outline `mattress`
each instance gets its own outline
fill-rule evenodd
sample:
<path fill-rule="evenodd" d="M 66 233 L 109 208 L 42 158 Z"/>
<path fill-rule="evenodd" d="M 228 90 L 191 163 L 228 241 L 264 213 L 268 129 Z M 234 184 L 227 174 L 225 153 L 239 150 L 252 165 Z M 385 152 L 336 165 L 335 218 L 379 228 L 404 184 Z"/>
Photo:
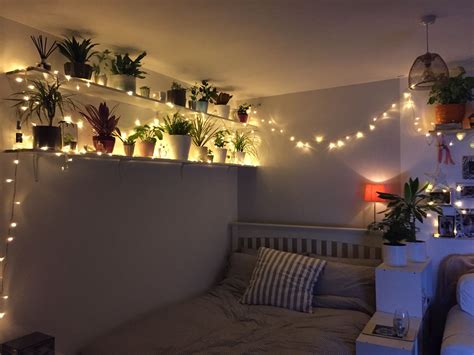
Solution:
<path fill-rule="evenodd" d="M 84 355 L 124 354 L 149 355 L 153 354 L 216 353 L 236 354 L 249 353 L 308 354 L 355 354 L 355 340 L 370 318 L 368 314 L 353 310 L 322 308 L 315 308 L 311 314 L 292 311 L 282 308 L 267 306 L 244 305 L 239 302 L 242 292 L 240 285 L 233 284 L 232 280 L 227 280 L 204 295 L 187 302 L 151 313 L 141 318 L 132 321 L 95 340 L 90 344 L 82 349 L 80 353 Z"/>

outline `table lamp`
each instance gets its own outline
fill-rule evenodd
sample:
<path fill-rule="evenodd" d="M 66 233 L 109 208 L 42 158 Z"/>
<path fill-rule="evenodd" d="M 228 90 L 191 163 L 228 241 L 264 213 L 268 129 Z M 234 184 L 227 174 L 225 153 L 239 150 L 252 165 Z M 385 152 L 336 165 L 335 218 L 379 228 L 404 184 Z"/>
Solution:
<path fill-rule="evenodd" d="M 373 202 L 374 204 L 374 224 L 376 221 L 376 203 L 379 202 L 386 202 L 378 196 L 377 192 L 386 192 L 386 188 L 385 185 L 381 184 L 377 184 L 367 183 L 365 186 L 364 196 L 364 200 L 368 202 Z"/>

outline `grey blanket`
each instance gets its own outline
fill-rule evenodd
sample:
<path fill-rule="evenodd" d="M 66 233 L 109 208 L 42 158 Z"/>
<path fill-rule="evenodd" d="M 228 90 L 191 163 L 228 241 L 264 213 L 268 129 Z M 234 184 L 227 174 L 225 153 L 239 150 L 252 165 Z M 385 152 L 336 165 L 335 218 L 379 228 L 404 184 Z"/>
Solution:
<path fill-rule="evenodd" d="M 326 308 L 315 308 L 312 314 L 302 313 L 275 307 L 242 305 L 238 302 L 242 294 L 242 285 L 234 280 L 227 280 L 206 294 L 189 302 L 164 309 L 128 323 L 105 336 L 99 338 L 80 352 L 84 355 L 107 354 L 119 355 L 184 354 L 196 353 L 215 354 L 256 354 L 261 353 L 284 354 L 355 354 L 355 340 L 369 319 L 369 315 L 358 311 Z"/>

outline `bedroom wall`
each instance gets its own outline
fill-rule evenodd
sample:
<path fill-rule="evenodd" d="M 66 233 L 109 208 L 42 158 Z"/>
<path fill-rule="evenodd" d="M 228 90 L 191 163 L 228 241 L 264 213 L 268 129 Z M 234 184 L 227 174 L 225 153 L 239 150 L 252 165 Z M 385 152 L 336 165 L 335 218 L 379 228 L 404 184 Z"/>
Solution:
<path fill-rule="evenodd" d="M 253 104 L 261 104 L 252 120 L 260 125 L 264 143 L 260 152 L 263 166 L 255 171 L 243 171 L 239 173 L 239 220 L 299 224 L 360 227 L 364 227 L 373 220 L 373 204 L 363 201 L 363 187 L 365 182 L 382 182 L 397 190 L 399 186 L 400 162 L 399 109 L 390 107 L 399 101 L 399 79 L 383 81 L 255 99 L 248 101 Z M 341 149 L 328 150 L 329 141 L 335 141 L 339 136 L 347 144 Z M 387 118 L 377 121 L 377 128 L 369 134 L 369 126 L 373 117 L 381 115 L 386 110 Z M 365 138 L 345 140 L 345 136 L 360 130 L 366 133 Z M 302 149 L 295 146 L 299 140 L 310 143 L 311 149 Z M 262 124 L 260 119 L 275 121 L 272 125 Z M 314 138 L 319 135 L 325 138 L 319 145 Z M 290 136 L 295 136 L 295 141 L 290 141 Z"/>
<path fill-rule="evenodd" d="M 223 267 L 228 244 L 228 223 L 237 219 L 237 173 L 235 168 L 211 168 L 170 164 L 122 163 L 113 160 L 97 161 L 73 160 L 65 173 L 61 169 L 65 158 L 43 156 L 39 159 L 38 182 L 34 180 L 33 155 L 21 155 L 17 180 L 18 198 L 22 203 L 18 209 L 14 243 L 10 246 L 6 288 L 9 298 L 4 304 L 7 314 L 0 322 L 0 343 L 32 331 L 40 331 L 56 336 L 59 353 L 71 354 L 90 339 L 130 319 L 155 308 L 191 297 L 202 292 L 215 282 Z M 32 64 L 38 59 L 28 36 L 39 31 L 0 17 L 0 71 L 4 71 Z M 4 235 L 13 185 L 3 183 L 12 173 L 14 155 L 0 154 L 1 235 Z M 15 117 L 7 102 L 1 100 L 1 149 L 10 148 L 14 138 Z M 131 128 L 138 117 L 144 124 L 157 116 L 153 112 L 123 105 L 118 108 L 122 127 Z M 152 72 L 145 83 L 158 90 L 166 90 L 172 79 Z M 0 98 L 6 98 L 18 85 L 0 76 Z M 86 124 L 79 136 L 79 145 L 91 144 L 91 133 Z M 78 94 L 76 99 L 84 103 L 97 103 L 98 100 Z M 62 59 L 57 56 L 51 62 L 61 70 Z M 0 256 L 5 251 L 3 240 L 0 244 Z"/>

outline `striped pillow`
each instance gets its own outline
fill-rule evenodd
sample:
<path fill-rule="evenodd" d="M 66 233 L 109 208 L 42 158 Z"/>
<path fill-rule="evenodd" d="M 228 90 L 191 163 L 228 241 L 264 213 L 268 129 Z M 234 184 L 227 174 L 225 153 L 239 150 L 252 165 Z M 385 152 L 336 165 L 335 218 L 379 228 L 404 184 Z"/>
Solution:
<path fill-rule="evenodd" d="M 242 298 L 241 303 L 255 305 L 270 305 L 308 313 L 312 312 L 312 291 L 320 273 L 326 263 L 326 261 L 297 254 L 279 251 L 262 247 L 258 251 L 257 262 L 252 274 L 250 282 Z"/>

